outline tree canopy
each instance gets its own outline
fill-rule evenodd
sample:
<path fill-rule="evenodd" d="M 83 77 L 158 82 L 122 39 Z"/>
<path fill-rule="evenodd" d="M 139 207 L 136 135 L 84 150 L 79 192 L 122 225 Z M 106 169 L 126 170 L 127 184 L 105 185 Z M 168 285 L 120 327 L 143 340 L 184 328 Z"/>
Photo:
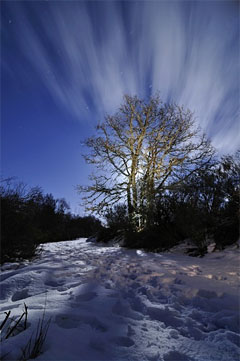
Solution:
<path fill-rule="evenodd" d="M 126 95 L 122 104 L 114 115 L 107 115 L 102 123 L 98 125 L 96 135 L 88 138 L 85 142 L 90 151 L 85 157 L 87 163 L 95 165 L 97 171 L 91 175 L 91 185 L 78 187 L 79 191 L 88 194 L 84 197 L 88 210 L 103 212 L 109 207 L 121 201 L 126 203 L 129 219 L 135 226 L 141 228 L 151 220 L 156 198 L 162 191 L 176 186 L 196 171 L 208 166 L 212 159 L 214 154 L 213 148 L 206 137 L 195 124 L 193 113 L 189 110 L 175 104 L 167 104 L 162 102 L 158 94 L 147 99 L 141 99 L 136 96 L 130 96 Z"/>

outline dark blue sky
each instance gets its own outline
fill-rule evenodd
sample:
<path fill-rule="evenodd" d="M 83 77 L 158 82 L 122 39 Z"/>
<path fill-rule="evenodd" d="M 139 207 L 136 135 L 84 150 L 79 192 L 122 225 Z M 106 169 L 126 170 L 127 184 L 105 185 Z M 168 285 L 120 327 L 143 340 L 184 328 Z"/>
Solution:
<path fill-rule="evenodd" d="M 92 134 L 97 121 L 118 108 L 125 93 L 146 96 L 159 90 L 164 101 L 171 99 L 195 111 L 197 121 L 221 153 L 232 153 L 239 147 L 239 124 L 238 120 L 239 96 L 239 3 L 235 1 L 148 1 L 144 2 L 96 1 L 2 1 L 1 6 L 1 115 L 2 165 L 1 173 L 3 177 L 15 176 L 32 186 L 38 185 L 56 197 L 65 197 L 74 212 L 83 211 L 79 206 L 80 198 L 75 191 L 76 184 L 86 184 L 90 170 L 81 157 L 83 139 Z"/>

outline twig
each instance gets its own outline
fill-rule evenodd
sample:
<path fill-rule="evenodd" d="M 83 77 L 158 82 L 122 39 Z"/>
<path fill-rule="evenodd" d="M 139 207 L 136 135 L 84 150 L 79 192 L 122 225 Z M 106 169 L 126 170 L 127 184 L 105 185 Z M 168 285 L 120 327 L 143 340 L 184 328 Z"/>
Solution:
<path fill-rule="evenodd" d="M 44 323 L 45 312 L 44 311 L 42 318 L 43 319 L 39 319 L 36 331 L 35 337 L 33 342 L 33 346 L 32 347 L 32 343 L 34 332 L 33 333 L 25 347 L 25 348 L 22 349 L 22 355 L 20 361 L 24 361 L 35 358 L 41 354 L 43 344 L 44 344 L 50 324 L 51 320 L 51 318 L 50 317 L 44 326 L 43 322 Z"/>
<path fill-rule="evenodd" d="M 11 313 L 11 311 L 7 311 L 9 312 L 5 312 L 6 316 L 4 320 L 3 321 L 0 326 L 0 330 L 2 330 L 9 317 Z"/>
<path fill-rule="evenodd" d="M 26 305 L 24 301 L 25 316 L 24 326 L 24 330 L 26 330 L 27 326 L 28 311 L 28 307 Z"/>
<path fill-rule="evenodd" d="M 5 338 L 6 339 L 10 336 L 17 327 L 20 322 L 24 316 L 25 315 L 25 311 L 16 322 L 14 326 L 10 329 Z"/>

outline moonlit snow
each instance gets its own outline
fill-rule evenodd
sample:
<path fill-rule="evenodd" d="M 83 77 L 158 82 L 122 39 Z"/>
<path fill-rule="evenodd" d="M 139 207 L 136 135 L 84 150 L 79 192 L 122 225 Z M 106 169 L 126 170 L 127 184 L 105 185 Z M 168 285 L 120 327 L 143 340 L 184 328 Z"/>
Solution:
<path fill-rule="evenodd" d="M 45 310 L 45 320 L 51 319 L 50 327 L 41 354 L 36 360 L 48 361 L 87 360 L 124 361 L 239 361 L 239 354 L 239 250 L 235 245 L 223 251 L 210 253 L 203 258 L 195 258 L 185 255 L 178 248 L 174 251 L 160 254 L 148 253 L 138 250 L 129 250 L 117 247 L 105 247 L 81 240 L 45 244 L 39 257 L 32 262 L 3 264 L 2 268 L 1 281 L 1 313 L 0 324 L 4 317 L 4 312 L 11 310 L 11 317 L 18 317 L 23 313 L 24 301 L 28 308 L 28 325 L 27 329 L 5 340 L 2 332 L 1 349 L 2 355 L 7 354 L 4 360 L 20 360 L 21 350 L 28 342 Z"/>

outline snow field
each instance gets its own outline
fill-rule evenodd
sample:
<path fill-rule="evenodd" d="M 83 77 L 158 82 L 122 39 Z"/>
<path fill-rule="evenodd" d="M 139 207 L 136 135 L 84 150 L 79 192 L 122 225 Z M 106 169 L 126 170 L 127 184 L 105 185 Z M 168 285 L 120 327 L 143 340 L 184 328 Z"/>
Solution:
<path fill-rule="evenodd" d="M 195 258 L 184 255 L 177 249 L 170 253 L 156 254 L 135 250 L 128 250 L 116 247 L 105 247 L 87 242 L 83 239 L 47 244 L 42 246 L 43 250 L 39 258 L 31 262 L 6 264 L 2 267 L 1 282 L 1 323 L 5 311 L 11 310 L 11 316 L 19 317 L 22 313 L 24 301 L 29 308 L 28 329 L 1 342 L 1 355 L 9 353 L 6 359 L 18 360 L 24 347 L 36 328 L 37 323 L 45 311 L 45 320 L 52 319 L 42 354 L 36 359 L 44 361 L 86 360 L 123 361 L 235 361 L 240 360 L 239 311 L 239 249 L 232 247 L 227 250 L 210 254 L 203 258 Z"/>

